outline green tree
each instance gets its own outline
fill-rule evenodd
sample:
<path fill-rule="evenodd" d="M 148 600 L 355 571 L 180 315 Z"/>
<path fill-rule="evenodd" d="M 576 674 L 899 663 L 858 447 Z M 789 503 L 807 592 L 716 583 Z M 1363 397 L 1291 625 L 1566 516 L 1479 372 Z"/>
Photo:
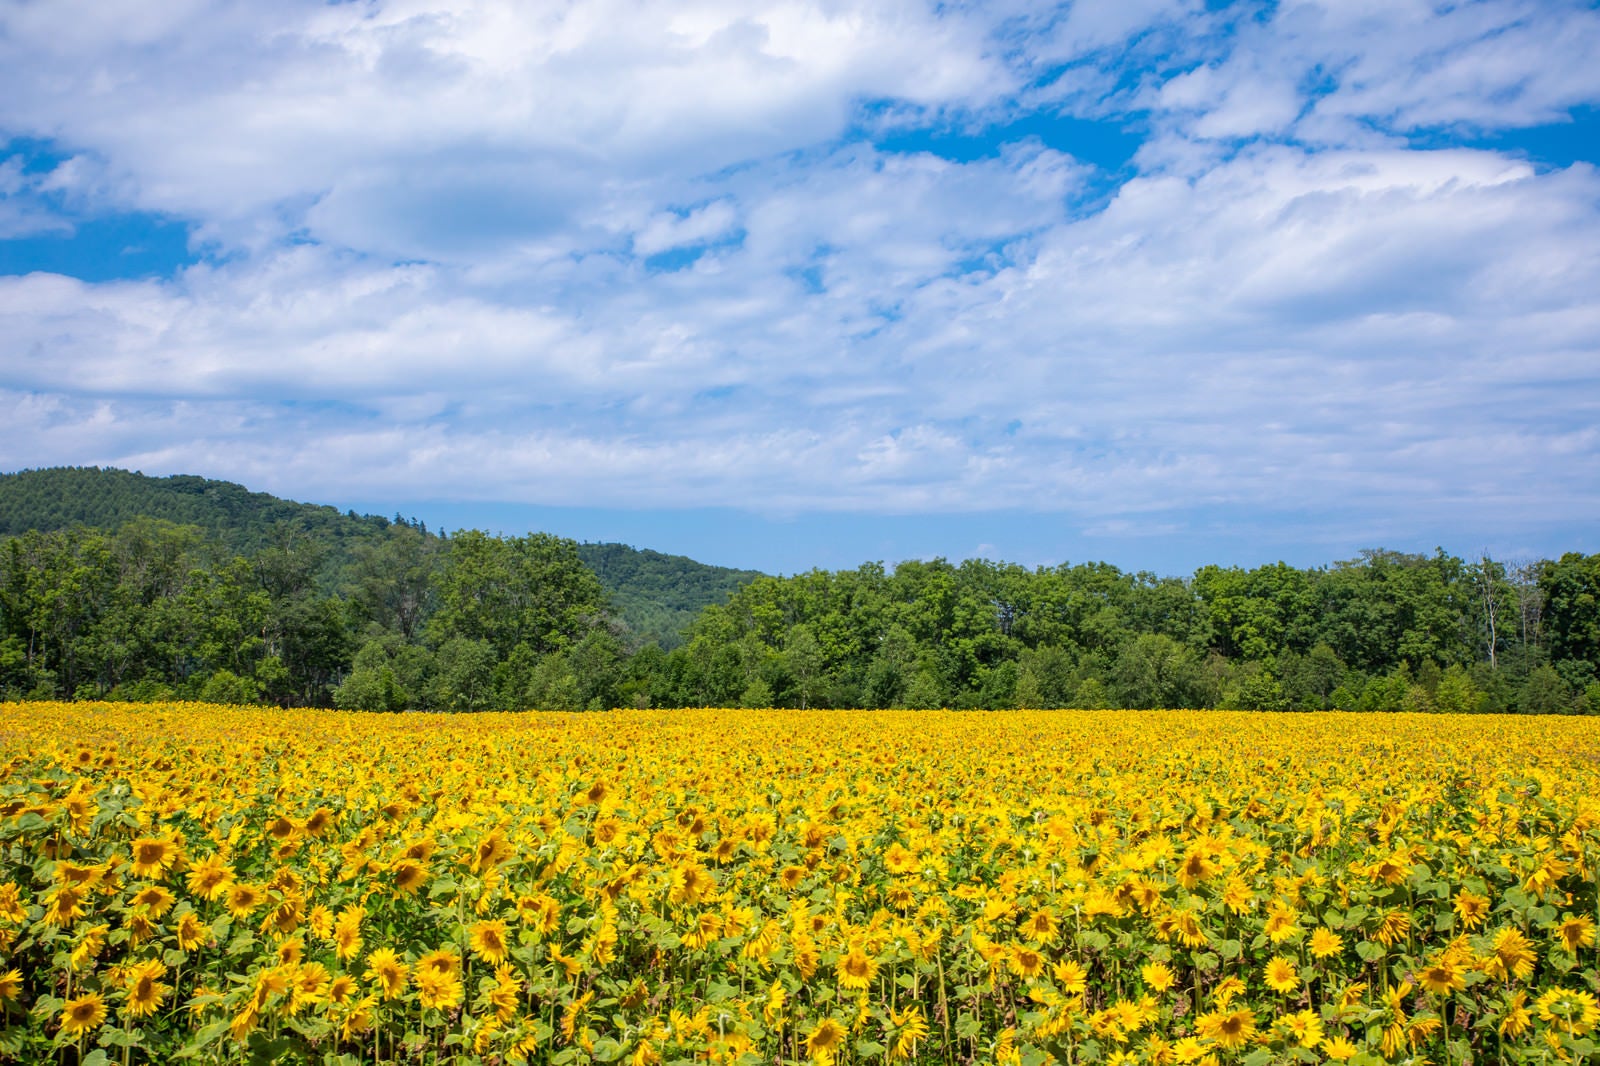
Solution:
<path fill-rule="evenodd" d="M 1293 707 L 1299 710 L 1329 710 L 1334 706 L 1333 695 L 1345 677 L 1348 668 L 1327 643 L 1318 643 L 1302 656 L 1289 652 L 1279 659 L 1279 668 L 1284 692 Z"/>
<path fill-rule="evenodd" d="M 465 531 L 451 540 L 437 581 L 439 605 L 428 627 L 436 643 L 459 637 L 487 642 L 502 659 L 518 644 L 526 643 L 541 657 L 577 641 L 589 630 L 604 623 L 605 594 L 596 577 L 582 564 L 574 541 L 540 533 L 517 538 L 494 537 L 479 531 Z"/>
<path fill-rule="evenodd" d="M 1600 554 L 1590 555 L 1567 553 L 1554 562 L 1546 562 L 1541 569 L 1539 583 L 1544 599 L 1542 622 L 1551 661 L 1574 660 L 1593 664 L 1600 663 Z"/>
<path fill-rule="evenodd" d="M 1071 654 L 1059 646 L 1047 645 L 1024 651 L 1019 658 L 1017 680 L 1014 694 L 1017 706 L 1025 708 L 1057 708 L 1072 706 L 1072 697 L 1078 685 L 1076 665 Z"/>
<path fill-rule="evenodd" d="M 866 701 L 871 707 L 884 708 L 904 706 L 906 693 L 919 655 L 915 639 L 910 632 L 898 623 L 893 623 L 884 634 L 868 666 L 865 689 Z"/>
<path fill-rule="evenodd" d="M 392 662 L 390 651 L 381 640 L 372 640 L 365 644 L 355 656 L 350 673 L 333 691 L 334 706 L 346 709 L 393 712 L 403 710 L 414 702 L 415 694 L 404 685 Z"/>
<path fill-rule="evenodd" d="M 490 709 L 494 701 L 494 649 L 487 641 L 454 636 L 441 645 L 436 655 L 436 668 L 427 692 L 429 703 L 434 709 L 452 711 L 479 711 Z"/>
<path fill-rule="evenodd" d="M 433 607 L 442 542 L 407 525 L 395 525 L 382 539 L 361 544 L 355 549 L 350 598 L 367 620 L 384 630 L 395 632 L 408 641 L 419 639 L 424 624 Z"/>
<path fill-rule="evenodd" d="M 810 707 L 822 685 L 825 663 L 822 648 L 808 626 L 800 623 L 791 629 L 785 641 L 783 657 L 783 665 L 792 680 L 794 693 L 802 709 Z"/>
<path fill-rule="evenodd" d="M 225 668 L 214 672 L 205 682 L 199 693 L 200 699 L 205 702 L 224 704 L 254 704 L 258 698 L 258 693 L 255 685 L 250 679 L 239 676 Z"/>
<path fill-rule="evenodd" d="M 1460 664 L 1453 664 L 1445 670 L 1434 695 L 1434 707 L 1442 713 L 1472 713 L 1478 711 L 1482 700 L 1482 695 L 1473 682 L 1469 671 Z"/>
<path fill-rule="evenodd" d="M 1525 714 L 1570 714 L 1575 708 L 1574 694 L 1570 686 L 1552 666 L 1544 664 L 1535 668 L 1528 674 L 1518 698 L 1518 710 Z"/>
<path fill-rule="evenodd" d="M 1118 654 L 1113 666 L 1111 679 L 1115 698 L 1121 706 L 1131 708 L 1200 708 L 1210 706 L 1215 698 L 1199 659 L 1192 650 L 1171 637 L 1156 633 L 1144 633 L 1127 642 Z"/>

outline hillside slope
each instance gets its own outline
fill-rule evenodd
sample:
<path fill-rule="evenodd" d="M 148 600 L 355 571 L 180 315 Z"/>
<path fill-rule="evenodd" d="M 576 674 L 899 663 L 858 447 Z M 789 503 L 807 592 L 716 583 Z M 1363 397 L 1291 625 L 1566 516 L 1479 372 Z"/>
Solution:
<path fill-rule="evenodd" d="M 763 575 L 757 571 L 731 569 L 703 564 L 686 557 L 635 548 L 615 543 L 583 543 L 577 549 L 585 565 L 595 572 L 611 597 L 612 607 L 641 640 L 655 639 L 667 651 L 681 643 L 681 632 L 706 605 L 724 603 L 741 587 Z"/>
<path fill-rule="evenodd" d="M 269 546 L 289 532 L 311 539 L 323 552 L 323 580 L 336 588 L 360 545 L 377 541 L 398 521 L 427 532 L 422 523 L 340 511 L 332 507 L 287 500 L 234 483 L 188 475 L 154 477 L 114 468 L 64 467 L 0 474 L 0 537 L 81 526 L 112 530 L 141 515 L 201 528 L 233 552 L 248 554 Z M 726 602 L 728 595 L 760 573 L 706 565 L 688 558 L 611 543 L 580 544 L 580 558 L 598 576 L 618 617 L 627 625 L 635 641 L 657 640 L 668 650 L 680 642 L 679 631 L 707 604 Z"/>

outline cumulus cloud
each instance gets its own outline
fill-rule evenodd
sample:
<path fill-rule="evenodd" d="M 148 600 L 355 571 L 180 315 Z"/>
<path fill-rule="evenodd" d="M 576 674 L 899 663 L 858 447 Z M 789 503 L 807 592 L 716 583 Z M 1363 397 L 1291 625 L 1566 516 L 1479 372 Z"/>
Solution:
<path fill-rule="evenodd" d="M 0 404 L 17 430 L 0 441 L 0 467 L 83 461 L 220 474 L 301 497 L 387 494 L 656 507 L 683 505 L 915 513 L 1020 509 L 1076 515 L 1086 528 L 1182 528 L 1173 513 L 1220 507 L 1241 514 L 1476 511 L 1512 506 L 1569 522 L 1598 514 L 1596 408 L 1600 379 L 1600 174 L 1586 162 L 1553 171 L 1495 150 L 1416 147 L 1418 131 L 1511 128 L 1552 121 L 1600 98 L 1592 63 L 1600 17 L 1584 4 L 1290 4 L 1214 11 L 1197 2 L 1039 5 L 502 3 L 392 0 L 346 3 L 93 5 L 94 16 L 66 1 L 0 12 L 0 131 L 47 140 L 64 160 L 43 173 L 0 162 L 0 239 L 92 212 L 153 211 L 188 222 L 205 257 L 160 279 L 95 283 L 44 273 L 0 277 Z M 873 124 L 971 128 L 1057 111 L 1106 117 L 1145 138 L 1128 170 L 1112 176 L 1036 138 L 960 155 L 874 144 Z"/>

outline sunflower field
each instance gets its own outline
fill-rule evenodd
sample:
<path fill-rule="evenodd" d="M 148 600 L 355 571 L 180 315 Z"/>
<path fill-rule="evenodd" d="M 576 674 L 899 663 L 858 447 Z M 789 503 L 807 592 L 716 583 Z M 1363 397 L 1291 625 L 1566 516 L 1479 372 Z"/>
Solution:
<path fill-rule="evenodd" d="M 378 715 L 179 704 L 0 704 L 0 1062 L 740 1064 L 1353 1063 L 1553 1063 L 1597 1060 L 1597 878 L 1600 874 L 1600 729 L 1584 718 L 1178 712 L 769 712 L 706 710 L 500 715 Z"/>

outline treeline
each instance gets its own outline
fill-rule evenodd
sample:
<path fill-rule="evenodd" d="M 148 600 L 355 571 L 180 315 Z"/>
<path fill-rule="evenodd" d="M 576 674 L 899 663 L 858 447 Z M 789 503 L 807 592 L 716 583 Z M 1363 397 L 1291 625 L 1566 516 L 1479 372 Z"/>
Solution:
<path fill-rule="evenodd" d="M 1248 570 L 1207 566 L 1187 579 L 1125 572 L 1104 562 L 1034 569 L 979 560 L 922 562 L 758 580 L 700 616 L 668 679 L 687 703 L 804 706 L 1171 708 L 1562 713 L 1600 713 L 1600 555 L 1574 555 L 1517 565 L 1376 550 L 1326 568 L 1299 569 L 1281 563 Z"/>
<path fill-rule="evenodd" d="M 0 541 L 0 693 L 6 698 L 198 699 L 396 710 L 570 709 L 691 705 L 906 707 L 1227 707 L 1239 709 L 1600 713 L 1600 554 L 1521 564 L 1376 551 L 1327 567 L 1204 568 L 1184 579 L 1090 564 L 1035 569 L 979 560 L 914 562 L 737 582 L 724 602 L 701 609 L 673 647 L 628 625 L 576 543 L 546 534 L 497 538 L 474 530 L 443 538 L 408 522 L 387 523 L 335 547 L 295 522 L 280 522 L 252 549 L 239 551 L 201 527 L 139 517 L 112 529 L 30 530 Z M 334 550 L 348 555 L 338 568 L 326 565 Z"/>

